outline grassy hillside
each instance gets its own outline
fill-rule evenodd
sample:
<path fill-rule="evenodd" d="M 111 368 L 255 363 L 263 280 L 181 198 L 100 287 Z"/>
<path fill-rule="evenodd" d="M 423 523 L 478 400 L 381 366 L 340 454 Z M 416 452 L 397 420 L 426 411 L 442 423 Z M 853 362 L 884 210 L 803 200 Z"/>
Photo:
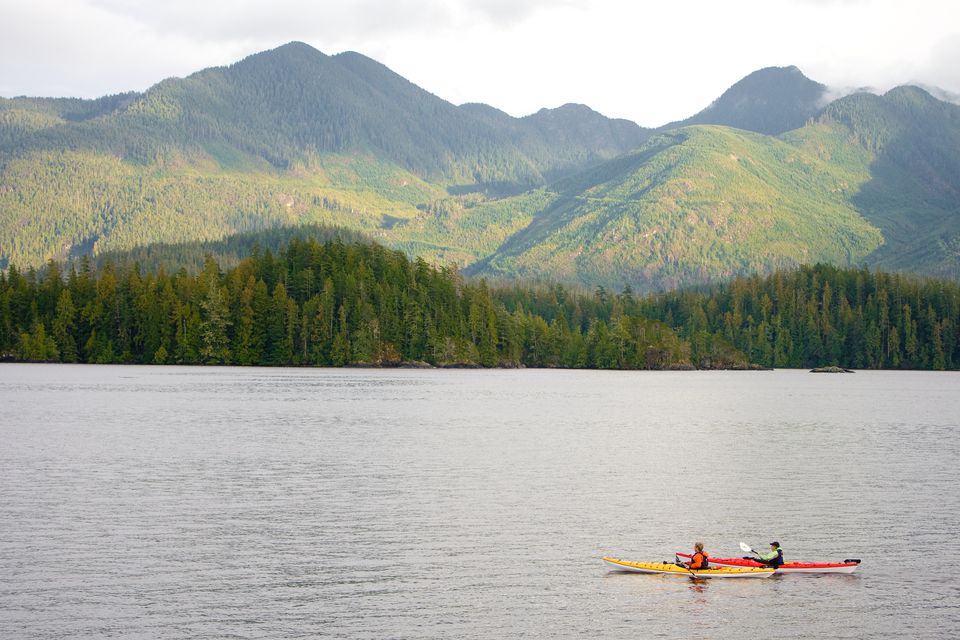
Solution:
<path fill-rule="evenodd" d="M 277 170 L 260 159 L 226 149 L 222 164 L 210 159 L 183 159 L 143 166 L 106 155 L 83 151 L 37 152 L 9 161 L 0 178 L 0 259 L 22 265 L 33 265 L 74 255 L 127 249 L 156 242 L 180 242 L 219 239 L 231 234 L 276 226 L 318 223 L 370 230 L 418 214 L 415 203 L 442 197 L 443 191 L 398 168 L 365 156 L 328 156 L 295 172 Z"/>
<path fill-rule="evenodd" d="M 534 216 L 530 225 L 503 244 L 496 253 L 473 268 L 477 272 L 515 276 L 574 280 L 593 285 L 618 286 L 629 285 L 636 290 L 652 290 L 701 283 L 742 273 L 761 272 L 808 262 L 857 263 L 883 243 L 882 235 L 856 212 L 849 199 L 870 176 L 862 167 L 834 164 L 778 139 L 728 128 L 697 126 L 657 136 L 643 148 L 558 185 L 550 193 L 550 204 Z"/>

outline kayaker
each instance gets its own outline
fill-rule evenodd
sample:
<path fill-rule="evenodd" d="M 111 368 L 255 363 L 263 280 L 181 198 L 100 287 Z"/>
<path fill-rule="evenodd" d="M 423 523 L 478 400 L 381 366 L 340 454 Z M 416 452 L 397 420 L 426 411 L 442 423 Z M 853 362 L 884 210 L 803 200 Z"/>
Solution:
<path fill-rule="evenodd" d="M 709 562 L 708 555 L 704 551 L 704 546 L 702 542 L 695 542 L 694 553 L 689 562 L 681 564 L 689 569 L 709 569 Z"/>
<path fill-rule="evenodd" d="M 783 552 L 778 541 L 770 542 L 771 552 L 761 554 L 756 551 L 759 561 L 769 566 L 778 567 L 784 563 Z"/>

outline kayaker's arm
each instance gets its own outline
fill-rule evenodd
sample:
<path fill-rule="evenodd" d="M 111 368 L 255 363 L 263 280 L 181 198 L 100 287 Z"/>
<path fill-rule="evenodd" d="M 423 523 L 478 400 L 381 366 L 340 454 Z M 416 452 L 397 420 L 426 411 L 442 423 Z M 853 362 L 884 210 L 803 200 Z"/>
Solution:
<path fill-rule="evenodd" d="M 777 551 L 771 551 L 763 554 L 756 552 L 758 556 L 760 561 L 767 562 L 771 561 L 779 556 Z"/>

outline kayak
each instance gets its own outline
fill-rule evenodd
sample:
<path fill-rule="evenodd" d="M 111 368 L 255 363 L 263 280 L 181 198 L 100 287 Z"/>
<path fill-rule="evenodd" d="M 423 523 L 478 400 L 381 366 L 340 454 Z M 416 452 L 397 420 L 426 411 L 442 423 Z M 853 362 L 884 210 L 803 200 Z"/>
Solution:
<path fill-rule="evenodd" d="M 848 574 L 853 573 L 860 565 L 860 559 L 847 559 L 842 562 L 834 563 L 816 563 L 786 562 L 775 570 L 779 573 L 837 573 Z M 709 564 L 727 567 L 749 567 L 756 568 L 768 566 L 755 560 L 740 558 L 719 558 L 709 557 Z M 684 559 L 690 559 L 692 554 L 676 553 L 677 557 Z"/>
<path fill-rule="evenodd" d="M 764 578 L 769 577 L 775 573 L 771 568 L 739 568 L 721 567 L 703 570 L 691 570 L 673 563 L 655 562 L 634 562 L 603 556 L 602 560 L 617 571 L 656 574 L 665 574 L 701 578 Z"/>

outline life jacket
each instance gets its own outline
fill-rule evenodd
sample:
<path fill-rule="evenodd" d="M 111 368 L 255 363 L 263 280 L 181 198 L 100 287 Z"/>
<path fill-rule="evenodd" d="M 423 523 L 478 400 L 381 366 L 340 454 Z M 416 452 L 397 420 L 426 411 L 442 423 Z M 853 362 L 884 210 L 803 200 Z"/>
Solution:
<path fill-rule="evenodd" d="M 702 551 L 698 551 L 693 555 L 689 564 L 689 568 L 696 569 L 709 569 L 709 562 L 708 555 Z M 700 563 L 697 567 L 697 559 L 700 555 Z"/>
<path fill-rule="evenodd" d="M 774 567 L 781 567 L 784 563 L 783 550 L 779 546 L 777 549 L 777 557 L 771 560 L 770 564 Z"/>
<path fill-rule="evenodd" d="M 784 561 L 782 548 L 778 547 L 777 550 L 777 556 L 769 560 L 763 562 L 768 566 L 772 567 L 777 568 L 783 565 Z"/>

